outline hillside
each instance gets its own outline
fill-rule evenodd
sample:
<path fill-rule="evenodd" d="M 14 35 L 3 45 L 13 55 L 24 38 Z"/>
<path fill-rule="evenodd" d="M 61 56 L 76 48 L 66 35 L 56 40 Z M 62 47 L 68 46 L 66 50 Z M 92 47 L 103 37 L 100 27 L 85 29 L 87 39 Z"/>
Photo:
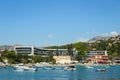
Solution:
<path fill-rule="evenodd" d="M 81 52 L 85 52 L 83 51 L 87 52 L 93 50 L 99 50 L 97 51 L 102 50 L 107 50 L 111 53 L 112 53 L 116 52 L 120 54 L 120 35 L 119 35 L 115 37 L 106 37 L 98 36 L 94 37 L 87 42 L 80 42 L 68 44 L 59 46 L 52 46 L 44 47 L 44 48 L 59 49 L 66 49 L 71 50 L 72 49 L 76 49 L 76 51 Z M 6 50 L 4 49 L 13 50 L 13 46 L 9 45 L 2 45 L 4 46 L 0 46 L 0 50 Z"/>
<path fill-rule="evenodd" d="M 110 37 L 97 36 L 94 37 L 87 42 L 92 43 L 93 43 L 100 40 L 106 40 L 110 38 Z"/>
<path fill-rule="evenodd" d="M 13 51 L 13 46 L 9 45 L 1 45 L 0 48 L 1 52 L 2 50 L 6 50 L 6 49 L 11 51 L 12 49 Z"/>

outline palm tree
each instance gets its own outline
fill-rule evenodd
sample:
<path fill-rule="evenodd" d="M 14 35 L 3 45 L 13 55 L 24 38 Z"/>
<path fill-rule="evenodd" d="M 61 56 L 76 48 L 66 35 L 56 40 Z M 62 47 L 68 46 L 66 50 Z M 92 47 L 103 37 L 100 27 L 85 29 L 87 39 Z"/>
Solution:
<path fill-rule="evenodd" d="M 57 45 L 56 54 L 58 57 L 59 55 L 58 46 Z"/>

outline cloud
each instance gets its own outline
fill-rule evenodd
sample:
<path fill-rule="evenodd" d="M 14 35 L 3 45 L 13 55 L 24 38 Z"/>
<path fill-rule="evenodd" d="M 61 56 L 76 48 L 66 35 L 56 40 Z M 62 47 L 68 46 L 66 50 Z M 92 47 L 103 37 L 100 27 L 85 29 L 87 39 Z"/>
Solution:
<path fill-rule="evenodd" d="M 103 36 L 105 37 L 108 36 L 118 36 L 120 34 L 118 32 L 114 31 L 113 31 L 109 33 L 104 33 L 100 35 Z"/>
<path fill-rule="evenodd" d="M 54 36 L 52 34 L 48 34 L 48 38 L 52 38 Z"/>
<path fill-rule="evenodd" d="M 86 42 L 90 39 L 86 38 L 78 37 L 77 40 L 77 42 Z"/>
<path fill-rule="evenodd" d="M 116 31 L 112 31 L 111 33 L 110 31 L 110 35 L 115 36 L 119 35 Z"/>

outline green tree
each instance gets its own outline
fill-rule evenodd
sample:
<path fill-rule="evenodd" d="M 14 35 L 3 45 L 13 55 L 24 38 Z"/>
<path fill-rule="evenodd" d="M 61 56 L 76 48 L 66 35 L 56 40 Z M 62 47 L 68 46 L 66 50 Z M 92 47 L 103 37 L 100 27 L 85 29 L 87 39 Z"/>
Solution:
<path fill-rule="evenodd" d="M 68 51 L 68 55 L 72 57 L 73 57 L 73 44 L 68 45 L 68 49 L 67 47 Z"/>
<path fill-rule="evenodd" d="M 108 50 L 110 54 L 111 54 L 115 52 L 117 52 L 117 45 L 115 44 L 113 44 Z"/>
<path fill-rule="evenodd" d="M 101 40 L 99 44 L 98 42 L 98 46 L 97 49 L 100 50 L 107 50 L 108 42 L 104 40 Z"/>
<path fill-rule="evenodd" d="M 77 42 L 74 46 L 78 52 L 78 56 L 77 54 L 76 59 L 79 61 L 83 61 L 83 63 L 86 59 L 87 53 L 88 52 L 90 51 L 90 47 L 88 43 L 84 43 L 80 42 L 78 44 Z"/>
<path fill-rule="evenodd" d="M 50 58 L 54 58 L 52 57 L 54 56 L 52 52 L 48 53 L 48 55 Z"/>
<path fill-rule="evenodd" d="M 114 57 L 115 59 L 118 55 L 119 54 L 115 52 L 111 54 L 110 57 L 111 60 L 114 60 Z"/>
<path fill-rule="evenodd" d="M 0 62 L 3 62 L 3 59 L 0 55 Z"/>
<path fill-rule="evenodd" d="M 16 57 L 16 62 L 18 63 L 22 63 L 23 56 L 21 55 L 23 54 L 17 54 Z"/>
<path fill-rule="evenodd" d="M 118 42 L 116 43 L 117 49 L 118 50 L 116 50 L 119 56 L 120 54 L 120 42 Z"/>
<path fill-rule="evenodd" d="M 37 56 L 33 56 L 32 58 L 35 63 L 40 62 L 42 62 L 42 58 L 41 55 L 35 55 Z"/>
<path fill-rule="evenodd" d="M 56 55 L 59 56 L 58 46 L 56 50 Z"/>
<path fill-rule="evenodd" d="M 28 60 L 24 59 L 22 59 L 22 63 L 26 64 L 27 62 L 28 64 Z"/>
<path fill-rule="evenodd" d="M 77 61 L 81 62 L 82 60 L 81 52 L 78 52 L 78 53 L 75 58 Z"/>
<path fill-rule="evenodd" d="M 8 60 L 8 62 L 12 64 L 15 63 L 16 63 L 16 55 L 14 51 L 6 51 L 5 56 Z"/>

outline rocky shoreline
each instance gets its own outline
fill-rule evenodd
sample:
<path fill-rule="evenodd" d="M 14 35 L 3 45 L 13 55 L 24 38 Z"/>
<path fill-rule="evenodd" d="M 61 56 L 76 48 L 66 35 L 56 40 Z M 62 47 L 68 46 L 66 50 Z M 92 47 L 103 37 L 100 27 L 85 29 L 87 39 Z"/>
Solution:
<path fill-rule="evenodd" d="M 82 64 L 83 63 L 78 63 L 76 64 L 23 64 L 26 66 L 36 66 L 40 67 L 45 66 L 109 66 L 120 65 L 120 64 L 90 64 L 86 63 Z M 15 66 L 19 64 L 17 64 L 1 64 L 0 66 Z"/>

